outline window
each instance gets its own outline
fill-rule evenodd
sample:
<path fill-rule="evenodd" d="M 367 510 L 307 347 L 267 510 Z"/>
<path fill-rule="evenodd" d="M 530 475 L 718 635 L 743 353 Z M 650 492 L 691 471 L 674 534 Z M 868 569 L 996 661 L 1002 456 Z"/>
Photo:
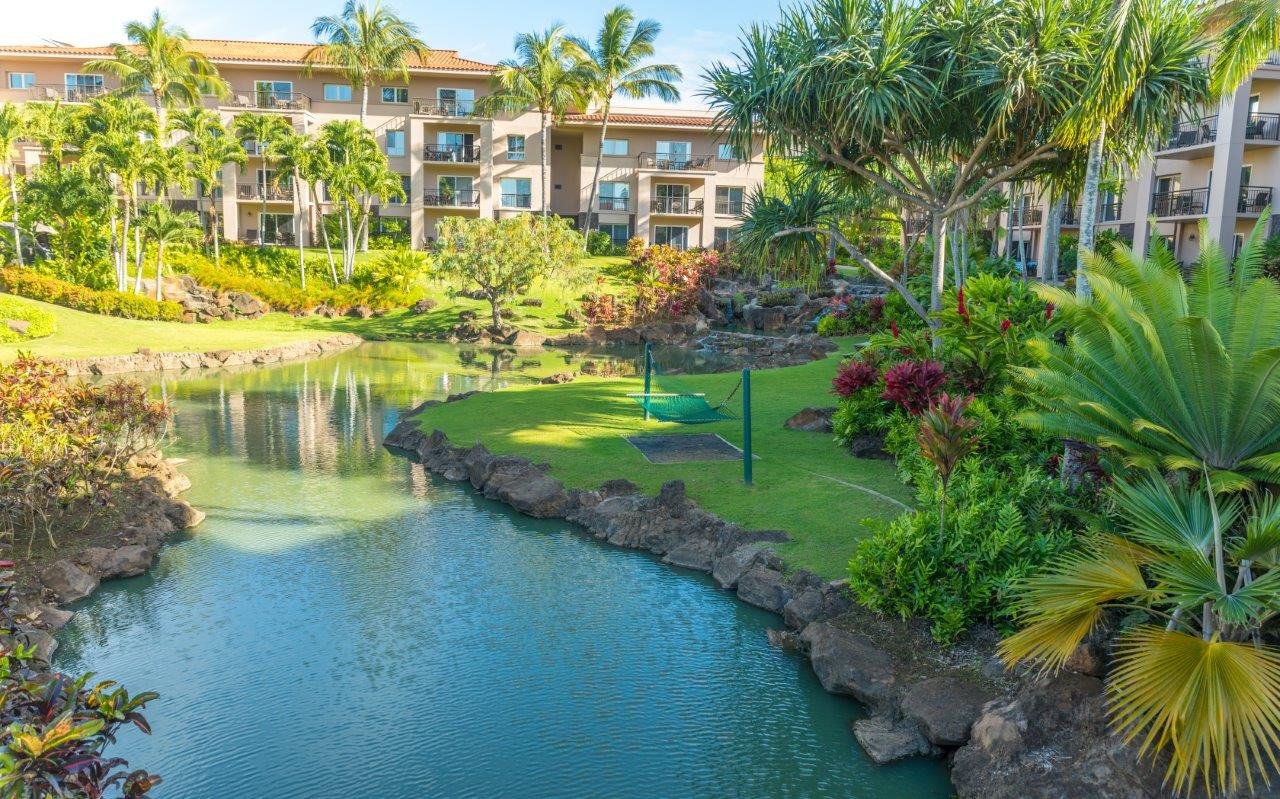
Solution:
<path fill-rule="evenodd" d="M 255 82 L 256 106 L 267 108 L 288 105 L 293 99 L 293 83 L 288 81 L 260 80 Z"/>
<path fill-rule="evenodd" d="M 428 197 L 426 205 L 452 206 L 473 206 L 478 204 L 478 197 L 473 185 L 473 179 L 469 176 L 438 176 L 437 181 L 437 192 L 435 197 Z"/>
<path fill-rule="evenodd" d="M 64 75 L 65 83 L 65 99 L 72 102 L 79 101 L 102 94 L 104 90 L 102 76 L 97 74 L 85 74 L 69 73 Z"/>
<path fill-rule="evenodd" d="M 630 237 L 630 229 L 628 225 L 624 223 L 606 223 L 598 225 L 598 230 L 602 233 L 608 235 L 613 246 L 621 248 L 625 247 Z"/>
<path fill-rule="evenodd" d="M 405 152 L 405 130 L 388 130 L 385 134 L 385 147 L 386 155 L 390 157 L 404 156 Z"/>
<path fill-rule="evenodd" d="M 411 196 L 411 177 L 408 175 L 400 175 L 401 188 L 403 192 L 403 198 L 395 196 L 389 198 L 388 203 L 394 205 L 405 204 Z"/>
<path fill-rule="evenodd" d="M 502 207 L 513 208 L 531 208 L 531 179 L 525 178 L 505 178 L 501 180 Z"/>
<path fill-rule="evenodd" d="M 630 211 L 630 184 L 626 182 L 607 182 L 600 183 L 598 206 L 598 211 L 619 211 L 623 212 Z"/>
<path fill-rule="evenodd" d="M 293 232 L 293 215 L 285 213 L 259 213 L 259 220 L 262 242 L 271 244 L 290 245 L 294 243 Z"/>
<path fill-rule="evenodd" d="M 726 248 L 737 234 L 738 228 L 734 227 L 715 227 L 713 248 L 722 250 Z"/>
<path fill-rule="evenodd" d="M 716 206 L 715 210 L 716 214 L 738 216 L 742 214 L 744 199 L 744 187 L 729 186 L 716 188 Z"/>
<path fill-rule="evenodd" d="M 353 98 L 353 94 L 352 87 L 347 84 L 332 84 L 326 83 L 323 87 L 323 97 L 326 102 L 350 102 Z"/>
<path fill-rule="evenodd" d="M 732 145 L 727 143 L 720 143 L 717 147 L 717 159 L 725 161 L 737 160 L 734 154 Z"/>
<path fill-rule="evenodd" d="M 521 161 L 525 160 L 526 154 L 526 137 L 522 135 L 507 135 L 507 159 L 510 161 Z"/>
<path fill-rule="evenodd" d="M 670 226 L 660 225 L 654 227 L 653 244 L 658 245 L 668 245 L 680 250 L 687 249 L 687 238 L 688 228 L 683 226 Z"/>
<path fill-rule="evenodd" d="M 609 139 L 607 138 L 603 140 L 602 149 L 603 154 L 607 156 L 624 156 L 628 155 L 629 141 L 624 139 Z"/>
<path fill-rule="evenodd" d="M 1240 183 L 1242 187 L 1250 186 L 1252 174 L 1252 165 L 1242 165 L 1240 172 Z"/>
<path fill-rule="evenodd" d="M 438 90 L 438 99 L 443 115 L 450 116 L 470 116 L 474 114 L 474 106 L 475 94 L 473 89 L 461 89 L 443 88 Z"/>
<path fill-rule="evenodd" d="M 681 214 L 701 212 L 701 202 L 695 203 L 689 196 L 689 186 L 682 184 L 654 184 L 655 198 L 651 205 L 651 211 L 658 213 Z"/>
<path fill-rule="evenodd" d="M 35 87 L 35 77 L 34 73 L 20 72 L 8 72 L 8 89 L 26 89 Z"/>
<path fill-rule="evenodd" d="M 409 92 L 408 87 L 382 87 L 381 92 L 381 98 L 383 103 L 392 104 L 407 104 L 409 101 Z"/>

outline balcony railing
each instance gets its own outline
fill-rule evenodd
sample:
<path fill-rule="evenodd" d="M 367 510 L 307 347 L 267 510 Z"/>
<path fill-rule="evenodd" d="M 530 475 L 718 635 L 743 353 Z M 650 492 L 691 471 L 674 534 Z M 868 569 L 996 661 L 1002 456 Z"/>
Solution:
<path fill-rule="evenodd" d="M 1198 216 L 1206 214 L 1209 192 L 1207 187 L 1197 188 L 1155 193 L 1152 197 L 1151 212 L 1157 217 L 1190 216 Z"/>
<path fill-rule="evenodd" d="M 28 96 L 30 100 L 42 101 L 85 102 L 93 98 L 107 94 L 111 90 L 104 86 L 70 86 L 59 84 L 39 84 L 28 88 Z"/>
<path fill-rule="evenodd" d="M 625 197 L 598 197 L 597 210 L 601 212 L 627 212 L 631 210 L 630 198 Z"/>
<path fill-rule="evenodd" d="M 1123 209 L 1123 204 L 1122 200 L 1114 200 L 1116 201 L 1100 203 L 1099 208 L 1098 221 L 1103 222 L 1119 222 Z"/>
<path fill-rule="evenodd" d="M 903 219 L 902 225 L 904 234 L 909 235 L 919 234 L 929 232 L 931 228 L 931 219 L 927 216 L 908 216 Z"/>
<path fill-rule="evenodd" d="M 451 145 L 427 144 L 424 148 L 424 160 L 428 162 L 449 163 L 477 163 L 480 159 L 480 147 L 476 145 Z"/>
<path fill-rule="evenodd" d="M 1240 190 L 1240 196 L 1237 209 L 1237 213 L 1260 214 L 1272 203 L 1274 192 L 1273 187 L 1242 186 Z"/>
<path fill-rule="evenodd" d="M 234 91 L 230 104 L 232 107 L 243 108 L 271 109 L 284 110 L 308 110 L 311 105 L 311 100 L 308 95 L 299 92 L 266 90 Z"/>
<path fill-rule="evenodd" d="M 178 213 L 185 212 L 199 212 L 199 201 L 192 199 L 176 199 L 169 202 L 170 210 Z"/>
<path fill-rule="evenodd" d="M 443 207 L 477 207 L 480 201 L 479 192 L 472 190 L 459 190 L 448 192 L 429 192 L 424 195 L 424 204 L 428 206 Z"/>
<path fill-rule="evenodd" d="M 503 193 L 501 196 L 501 205 L 505 208 L 521 208 L 526 209 L 531 208 L 531 194 Z"/>
<path fill-rule="evenodd" d="M 1215 115 L 1199 119 L 1179 121 L 1176 125 L 1161 150 L 1177 149 L 1216 142 L 1218 119 Z"/>
<path fill-rule="evenodd" d="M 1010 224 L 1015 226 L 1038 225 L 1042 224 L 1043 212 L 1041 208 L 1019 207 L 1014 207 L 1009 214 Z"/>
<path fill-rule="evenodd" d="M 256 184 L 239 183 L 236 188 L 237 199 L 244 200 L 261 200 L 265 199 L 269 201 L 290 201 L 294 198 L 292 188 L 287 186 L 276 186 Z"/>
<path fill-rule="evenodd" d="M 743 209 L 743 202 L 724 199 L 717 199 L 715 205 L 715 213 L 719 215 L 724 215 L 741 216 Z"/>
<path fill-rule="evenodd" d="M 1280 141 L 1280 114 L 1272 113 L 1250 113 L 1246 124 L 1245 135 L 1246 140 L 1265 141 Z"/>
<path fill-rule="evenodd" d="M 1060 220 L 1060 224 L 1065 227 L 1079 227 L 1081 216 L 1081 206 L 1070 206 L 1064 208 Z"/>
<path fill-rule="evenodd" d="M 650 213 L 671 214 L 702 214 L 704 205 L 703 200 L 699 199 L 679 197 L 662 197 L 651 200 Z"/>
<path fill-rule="evenodd" d="M 470 117 L 475 116 L 475 100 L 446 100 L 431 98 L 414 98 L 411 102 L 414 114 L 433 116 L 452 117 Z"/>
<path fill-rule="evenodd" d="M 699 155 L 679 153 L 641 153 L 638 157 L 638 166 L 643 168 L 674 171 L 697 170 L 709 169 L 714 159 L 712 155 Z"/>

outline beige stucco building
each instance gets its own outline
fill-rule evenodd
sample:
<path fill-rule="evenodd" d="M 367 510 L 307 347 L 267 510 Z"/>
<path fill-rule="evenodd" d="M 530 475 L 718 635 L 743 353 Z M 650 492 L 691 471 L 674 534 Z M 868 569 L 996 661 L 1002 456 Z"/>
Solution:
<path fill-rule="evenodd" d="M 1268 206 L 1274 207 L 1268 223 L 1270 234 L 1280 233 L 1280 204 L 1276 204 L 1276 190 L 1280 185 L 1280 54 L 1273 54 L 1250 78 L 1217 105 L 1176 124 L 1169 137 L 1131 174 L 1126 175 L 1121 192 L 1105 192 L 1094 211 L 1100 229 L 1111 229 L 1141 252 L 1154 237 L 1164 238 L 1180 262 L 1190 265 L 1200 253 L 1200 223 L 1207 222 L 1209 239 L 1225 242 L 1229 253 L 1242 242 Z M 1027 261 L 1043 262 L 1045 241 L 1044 228 L 1049 218 L 1048 199 L 1032 189 L 1012 204 L 1012 213 L 1002 213 L 999 224 L 1015 242 L 1015 256 L 1020 246 Z M 1063 233 L 1076 233 L 1082 214 L 1078 205 L 1063 213 Z"/>
<path fill-rule="evenodd" d="M 600 139 L 601 119 L 589 109 L 568 115 L 543 143 L 537 112 L 490 119 L 475 113 L 475 101 L 487 93 L 493 65 L 468 59 L 451 50 L 433 50 L 427 59 L 411 63 L 409 83 L 390 81 L 370 87 L 367 123 L 401 180 L 409 201 L 384 204 L 377 209 L 379 220 L 407 219 L 412 246 L 424 247 L 433 237 L 440 218 L 456 215 L 495 218 L 542 208 L 541 147 L 550 146 L 550 209 L 583 224 L 592 212 L 600 228 L 620 243 L 631 237 L 683 247 L 711 247 L 724 242 L 739 223 L 745 196 L 763 180 L 763 149 L 740 161 L 716 138 L 708 115 L 676 110 L 618 108 L 611 114 L 598 198 L 591 209 L 588 202 Z M 311 44 L 195 40 L 190 45 L 213 61 L 232 90 L 229 100 L 207 99 L 206 105 L 219 111 L 228 123 L 237 114 L 249 110 L 283 115 L 298 132 L 313 133 L 328 120 L 359 118 L 361 95 L 333 71 L 320 67 L 304 76 L 303 58 Z M 248 141 L 249 161 L 243 169 L 231 165 L 224 171 L 219 209 L 226 239 L 256 240 L 260 231 L 269 242 L 288 243 L 297 233 L 313 244 L 318 211 L 326 211 L 322 185 L 318 209 L 306 189 L 276 188 Z M 85 62 L 111 55 L 107 47 L 33 46 L 0 46 L 0 102 L 62 101 L 76 104 L 117 87 L 112 76 L 85 71 Z M 27 165 L 39 163 L 39 148 L 28 144 L 18 156 Z M 184 206 L 202 211 L 209 200 L 188 197 Z M 262 194 L 267 194 L 267 213 L 262 214 Z"/>

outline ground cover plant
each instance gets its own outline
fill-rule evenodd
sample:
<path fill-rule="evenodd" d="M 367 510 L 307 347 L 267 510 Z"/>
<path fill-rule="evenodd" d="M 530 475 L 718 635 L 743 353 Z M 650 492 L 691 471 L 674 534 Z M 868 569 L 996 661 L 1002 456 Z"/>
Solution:
<path fill-rule="evenodd" d="M 21 301 L 16 298 L 0 295 L 0 344 L 24 341 L 46 337 L 54 334 L 57 329 L 56 319 L 52 314 L 31 303 Z"/>

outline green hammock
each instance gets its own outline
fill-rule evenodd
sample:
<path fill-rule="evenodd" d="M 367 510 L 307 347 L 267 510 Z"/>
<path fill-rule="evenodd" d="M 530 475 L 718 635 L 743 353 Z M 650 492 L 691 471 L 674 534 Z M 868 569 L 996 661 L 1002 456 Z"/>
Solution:
<path fill-rule="evenodd" d="M 690 424 L 702 424 L 740 418 L 727 405 L 742 385 L 741 380 L 720 403 L 713 405 L 708 401 L 704 393 L 652 390 L 660 373 L 658 366 L 652 355 L 650 345 L 645 345 L 645 376 L 643 393 L 627 394 L 644 408 L 646 418 L 652 417 L 662 421 Z M 663 382 L 670 382 L 669 375 Z"/>

